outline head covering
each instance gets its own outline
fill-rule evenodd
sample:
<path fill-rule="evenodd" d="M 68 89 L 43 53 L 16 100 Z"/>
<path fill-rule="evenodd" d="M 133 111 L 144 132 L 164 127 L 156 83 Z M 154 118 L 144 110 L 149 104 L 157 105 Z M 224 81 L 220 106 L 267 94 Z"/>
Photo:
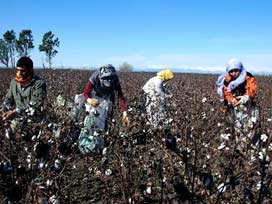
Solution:
<path fill-rule="evenodd" d="M 222 101 L 224 100 L 223 97 L 223 88 L 225 77 L 227 75 L 223 74 L 219 76 L 216 82 L 217 88 L 217 92 L 220 97 L 221 102 Z"/>
<path fill-rule="evenodd" d="M 161 79 L 165 81 L 173 79 L 174 75 L 172 71 L 171 70 L 167 68 L 168 69 L 165 69 L 157 73 L 157 76 Z"/>
<path fill-rule="evenodd" d="M 236 59 L 231 59 L 227 62 L 226 69 L 227 74 L 221 75 L 219 76 L 216 83 L 217 87 L 217 93 L 220 95 L 221 99 L 219 100 L 223 100 L 223 87 L 225 78 L 226 78 L 231 70 L 235 69 L 239 69 L 240 71 L 240 75 L 236 79 L 232 81 L 228 84 L 227 89 L 228 91 L 232 91 L 233 90 L 240 85 L 246 80 L 247 72 L 242 63 L 242 62 Z"/>
<path fill-rule="evenodd" d="M 116 73 L 116 71 L 113 65 L 111 64 L 106 64 L 108 65 L 104 65 L 100 67 L 100 72 L 99 74 L 100 78 L 111 77 L 109 76 L 114 76 L 118 75 Z"/>
<path fill-rule="evenodd" d="M 227 73 L 234 69 L 238 69 L 240 70 L 240 74 L 239 77 L 229 83 L 228 88 L 229 91 L 231 91 L 233 90 L 245 81 L 247 73 L 242 63 L 242 62 L 237 59 L 233 58 L 234 59 L 230 59 L 227 63 L 226 68 Z"/>
<path fill-rule="evenodd" d="M 109 88 L 113 86 L 116 80 L 115 79 L 117 78 L 117 74 L 115 69 L 113 65 L 109 64 L 105 65 L 101 67 L 100 66 L 99 73 L 99 79 L 102 86 Z"/>
<path fill-rule="evenodd" d="M 242 62 L 237 59 L 233 59 L 235 58 L 231 59 L 227 62 L 226 67 L 226 72 L 228 72 L 228 74 L 231 70 L 235 69 L 239 69 L 241 72 L 244 68 L 244 67 L 242 63 Z"/>
<path fill-rule="evenodd" d="M 21 84 L 25 84 L 29 83 L 32 79 L 34 75 L 33 62 L 29 57 L 21 57 L 17 62 L 16 66 L 18 71 L 17 70 L 16 76 L 15 78 L 17 82 Z M 21 70 L 25 72 L 25 75 L 23 76 L 21 75 L 21 71 L 18 70 Z"/>

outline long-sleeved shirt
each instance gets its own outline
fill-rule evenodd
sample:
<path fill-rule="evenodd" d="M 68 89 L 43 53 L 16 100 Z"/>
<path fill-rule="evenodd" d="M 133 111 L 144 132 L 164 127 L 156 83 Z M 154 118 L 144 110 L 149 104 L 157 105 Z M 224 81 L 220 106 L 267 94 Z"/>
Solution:
<path fill-rule="evenodd" d="M 169 95 L 168 94 L 164 87 L 164 81 L 157 76 L 150 78 L 143 87 L 143 91 L 147 94 L 151 96 L 158 96 L 163 97 L 167 95 Z"/>
<path fill-rule="evenodd" d="M 114 97 L 116 92 L 118 96 L 120 102 L 119 103 L 121 108 L 123 112 L 127 110 L 126 106 L 126 102 L 123 94 L 119 80 L 118 76 L 113 86 L 114 87 L 109 88 L 103 87 L 100 82 L 99 79 L 99 72 L 97 71 L 92 74 L 87 83 L 84 90 L 84 98 L 86 102 L 88 98 L 91 98 L 95 96 L 101 97 L 103 97 L 101 98 L 110 96 L 112 101 L 113 103 L 114 101 Z"/>
<path fill-rule="evenodd" d="M 46 83 L 41 79 L 37 76 L 34 76 L 32 80 L 28 84 L 24 85 L 22 85 L 19 83 L 14 79 L 11 81 L 9 90 L 8 91 L 4 100 L 3 107 L 3 109 L 7 109 L 16 108 L 17 112 L 20 113 L 26 109 L 31 107 L 37 110 L 41 108 L 44 104 L 46 97 L 47 93 L 46 88 Z"/>
<path fill-rule="evenodd" d="M 224 82 L 223 91 L 224 95 L 224 99 L 226 100 L 229 105 L 234 97 L 237 96 L 247 95 L 253 100 L 256 94 L 257 87 L 255 77 L 254 79 L 253 75 L 248 72 L 246 77 L 245 82 L 240 85 L 233 90 L 231 91 L 228 90 L 228 85 L 232 80 L 231 76 L 230 75 L 226 75 Z"/>

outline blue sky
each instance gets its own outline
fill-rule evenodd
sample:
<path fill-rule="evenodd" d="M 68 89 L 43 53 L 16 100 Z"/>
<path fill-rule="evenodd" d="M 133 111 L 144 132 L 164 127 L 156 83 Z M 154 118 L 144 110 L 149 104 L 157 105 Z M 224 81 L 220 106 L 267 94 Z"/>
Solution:
<path fill-rule="evenodd" d="M 60 41 L 59 53 L 53 59 L 53 66 L 78 68 L 87 67 L 98 67 L 104 64 L 111 63 L 117 67 L 125 61 L 133 65 L 135 70 L 139 68 L 146 68 L 150 69 L 167 67 L 174 68 L 198 69 L 210 71 L 223 71 L 226 63 L 230 58 L 239 58 L 250 71 L 270 71 L 272 67 L 272 1 L 268 0 L 76 0 L 72 1 L 50 0 L 43 1 L 39 0 L 1 0 L 0 25 L 0 37 L 8 30 L 13 29 L 18 36 L 22 29 L 31 29 L 33 34 L 35 47 L 31 54 L 36 66 L 41 66 L 45 58 L 45 54 L 38 51 L 38 47 L 45 32 L 52 31 Z"/>

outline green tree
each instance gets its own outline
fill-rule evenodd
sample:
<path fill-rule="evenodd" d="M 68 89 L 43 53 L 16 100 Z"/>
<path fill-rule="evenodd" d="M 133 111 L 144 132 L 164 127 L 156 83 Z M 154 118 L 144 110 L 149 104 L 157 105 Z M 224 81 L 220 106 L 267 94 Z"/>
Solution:
<path fill-rule="evenodd" d="M 126 62 L 124 62 L 120 65 L 119 66 L 119 71 L 122 72 L 132 72 L 133 70 L 133 66 L 130 64 Z"/>
<path fill-rule="evenodd" d="M 52 58 L 59 52 L 53 47 L 59 47 L 59 45 L 60 43 L 58 38 L 55 38 L 54 40 L 54 34 L 50 31 L 46 33 L 45 33 L 42 40 L 42 44 L 39 45 L 39 51 L 41 52 L 45 52 L 46 58 L 46 60 L 49 64 L 49 68 L 51 68 L 52 62 Z"/>
<path fill-rule="evenodd" d="M 19 55 L 19 57 L 23 57 L 25 56 L 29 57 L 29 55 L 30 51 L 34 48 L 33 41 L 32 31 L 30 30 L 22 30 L 19 35 L 19 38 L 20 39 L 16 40 L 16 49 Z"/>
<path fill-rule="evenodd" d="M 15 60 L 16 44 L 16 33 L 12 30 L 8 31 L 7 31 L 3 36 L 7 46 L 8 54 L 11 64 L 11 65 L 14 69 L 15 65 Z"/>
<path fill-rule="evenodd" d="M 6 66 L 7 68 L 9 64 L 9 61 L 8 48 L 6 43 L 5 40 L 1 39 L 0 40 L 0 62 Z"/>

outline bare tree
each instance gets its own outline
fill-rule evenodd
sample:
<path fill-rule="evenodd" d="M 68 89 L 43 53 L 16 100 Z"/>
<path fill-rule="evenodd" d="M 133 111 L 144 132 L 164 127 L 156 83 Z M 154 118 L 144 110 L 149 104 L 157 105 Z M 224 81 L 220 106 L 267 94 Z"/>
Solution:
<path fill-rule="evenodd" d="M 133 66 L 130 64 L 126 62 L 124 62 L 120 65 L 119 66 L 119 71 L 122 72 L 132 72 L 133 70 Z"/>

